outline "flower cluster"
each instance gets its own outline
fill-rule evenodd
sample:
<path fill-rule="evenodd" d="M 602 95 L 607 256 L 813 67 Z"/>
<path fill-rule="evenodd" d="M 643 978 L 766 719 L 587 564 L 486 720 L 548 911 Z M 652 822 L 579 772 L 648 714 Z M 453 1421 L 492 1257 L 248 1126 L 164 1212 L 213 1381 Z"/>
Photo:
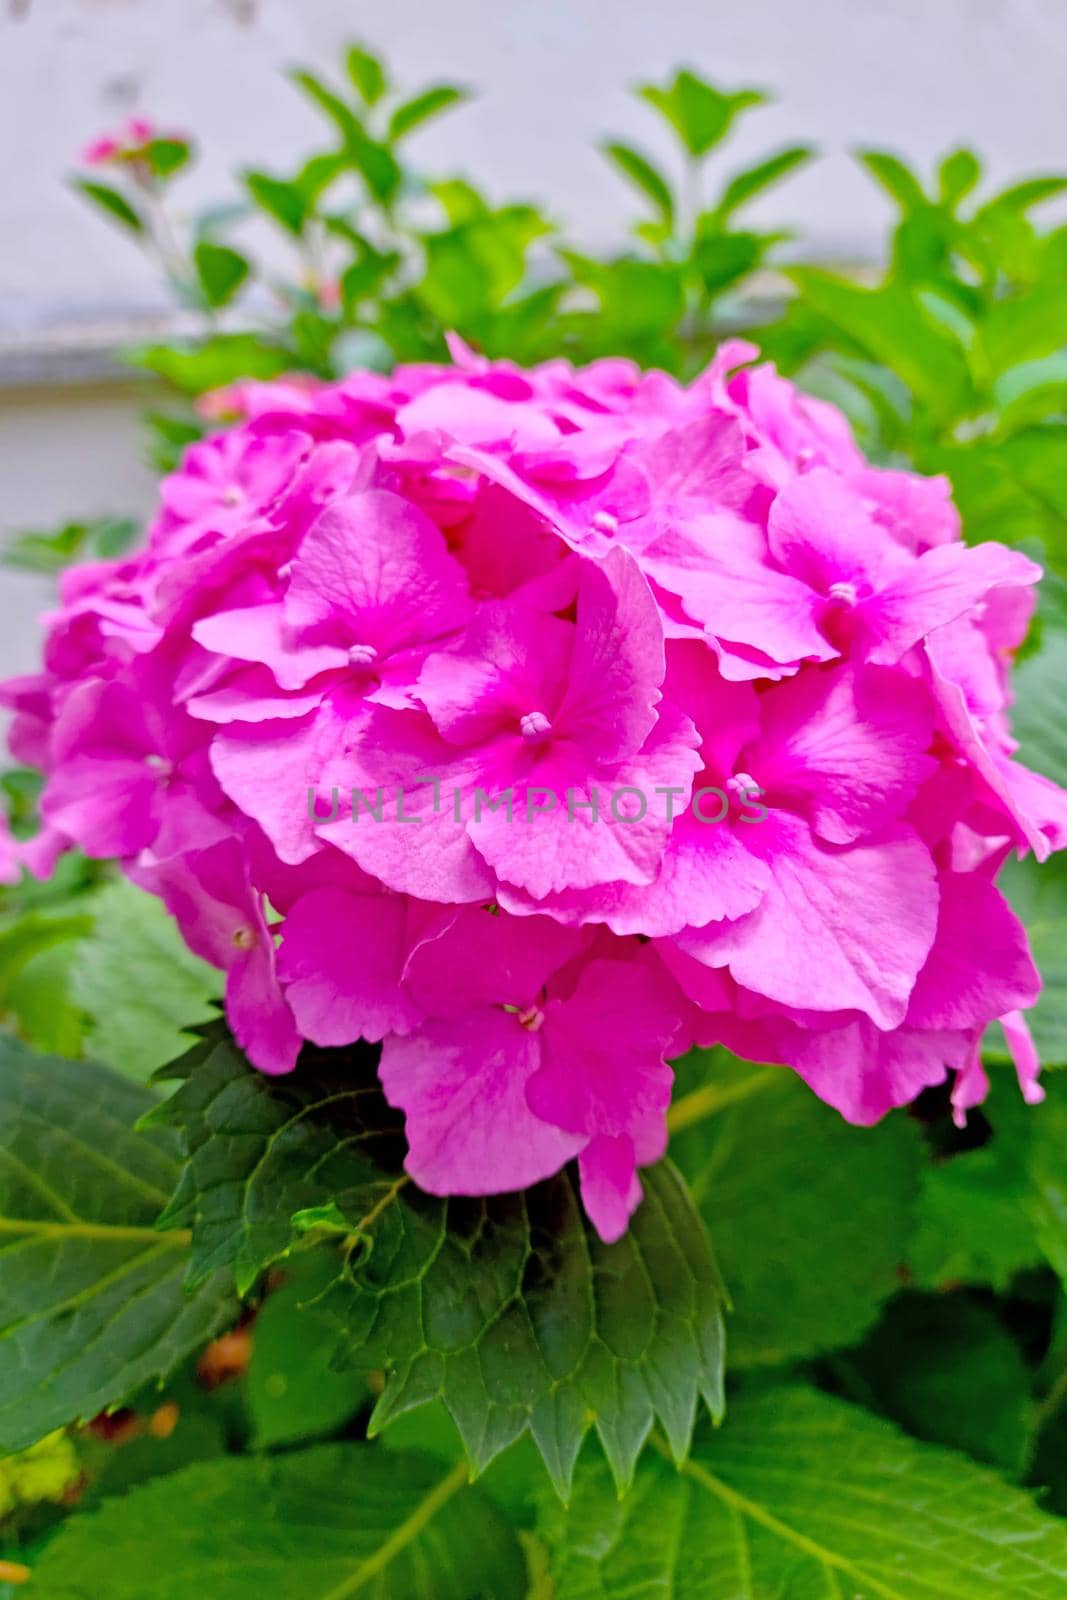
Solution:
<path fill-rule="evenodd" d="M 130 877 L 163 898 L 193 949 L 225 970 L 228 1019 L 251 1060 L 267 1073 L 291 1070 L 302 1042 L 380 1041 L 383 1090 L 406 1115 L 410 1173 L 429 1192 L 470 1194 L 519 1189 L 578 1157 L 586 1209 L 605 1238 L 619 1235 L 640 1196 L 638 1168 L 663 1154 L 674 1058 L 698 1042 L 793 1068 L 848 1119 L 865 1124 L 952 1074 L 959 1114 L 985 1092 L 977 1045 L 991 1019 L 1004 1021 L 1028 1099 L 1041 1094 L 1022 1013 L 1040 988 L 1023 929 L 993 883 L 1009 851 L 1047 853 L 1067 840 L 1067 796 L 1014 760 L 1006 718 L 1010 656 L 1026 632 L 1038 567 L 998 544 L 965 547 L 944 481 L 868 467 L 835 410 L 806 398 L 736 342 L 691 387 L 612 359 L 578 371 L 559 361 L 528 372 L 455 348 L 455 366 L 241 386 L 213 400 L 212 414 L 241 420 L 189 450 L 139 555 L 71 570 L 49 625 L 44 673 L 8 686 L 17 754 L 45 768 L 44 829 L 28 850 L 36 871 L 69 845 L 122 861 Z"/>
<path fill-rule="evenodd" d="M 161 129 L 148 119 L 137 117 L 130 119 L 115 132 L 97 136 L 82 149 L 79 155 L 79 164 L 84 167 L 129 167 L 159 174 L 156 169 L 161 165 L 167 171 L 188 157 L 190 146 L 189 137 L 184 133 Z"/>

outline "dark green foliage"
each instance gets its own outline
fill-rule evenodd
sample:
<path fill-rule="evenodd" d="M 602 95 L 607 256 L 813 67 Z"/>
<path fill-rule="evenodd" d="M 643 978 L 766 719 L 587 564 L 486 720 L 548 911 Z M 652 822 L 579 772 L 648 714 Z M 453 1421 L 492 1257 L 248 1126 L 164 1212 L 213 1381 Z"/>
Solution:
<path fill-rule="evenodd" d="M 295 1239 L 324 1234 L 340 1246 L 332 1286 L 320 1289 L 314 1307 L 334 1318 L 340 1355 L 354 1367 L 388 1374 L 370 1428 L 440 1396 L 449 1409 L 473 1464 L 481 1468 L 529 1429 L 556 1483 L 565 1488 L 585 1432 L 594 1423 L 619 1482 L 626 1482 L 648 1431 L 658 1418 L 677 1456 L 685 1454 L 700 1400 L 717 1416 L 722 1411 L 721 1289 L 702 1227 L 676 1174 L 667 1165 L 645 1175 L 646 1198 L 628 1235 L 616 1245 L 603 1246 L 586 1222 L 569 1172 L 521 1195 L 442 1202 L 417 1192 L 400 1169 L 404 1144 L 398 1123 L 376 1087 L 373 1051 L 306 1052 L 291 1080 L 270 1080 L 251 1068 L 219 1026 L 168 1073 L 181 1075 L 180 1090 L 147 1121 L 179 1130 L 187 1159 L 179 1188 L 160 1225 L 192 1228 L 191 1282 L 230 1266 L 243 1293 L 265 1267 L 287 1255 Z"/>
<path fill-rule="evenodd" d="M 154 1222 L 178 1172 L 172 1140 L 134 1133 L 132 1124 L 152 1102 L 144 1092 L 101 1067 L 36 1056 L 10 1040 L 0 1044 L 0 1251 L 0 1451 L 20 1450 L 62 1423 L 92 1416 L 152 1378 L 162 1376 L 234 1317 L 237 1308 L 221 1274 L 206 1280 L 191 1298 L 182 1290 L 187 1238 L 157 1233 Z"/>

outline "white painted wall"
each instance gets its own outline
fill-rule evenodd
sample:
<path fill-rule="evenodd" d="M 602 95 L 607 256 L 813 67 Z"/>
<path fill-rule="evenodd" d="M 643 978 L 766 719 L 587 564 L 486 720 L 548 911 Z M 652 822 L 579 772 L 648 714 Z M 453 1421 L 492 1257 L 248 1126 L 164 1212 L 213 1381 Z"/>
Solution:
<path fill-rule="evenodd" d="M 58 312 L 86 314 L 154 303 L 159 293 L 154 274 L 130 245 L 63 188 L 62 177 L 85 138 L 137 110 L 196 133 L 204 150 L 203 166 L 177 190 L 190 209 L 228 195 L 227 175 L 236 165 L 291 165 L 316 137 L 317 119 L 279 73 L 297 62 L 332 71 L 344 41 L 360 37 L 385 51 L 406 86 L 436 75 L 471 83 L 480 91 L 477 103 L 443 121 L 411 147 L 427 171 L 469 171 L 498 195 L 526 194 L 548 203 L 576 237 L 598 243 L 616 236 L 630 210 L 626 191 L 595 153 L 594 140 L 610 131 L 664 150 L 652 113 L 629 99 L 627 86 L 687 60 L 727 86 L 753 82 L 779 91 L 777 106 L 749 119 L 731 160 L 798 137 L 820 143 L 826 158 L 770 202 L 773 217 L 804 221 L 808 238 L 825 253 L 875 254 L 888 213 L 879 195 L 847 159 L 850 141 L 891 145 L 926 163 L 956 141 L 983 149 L 997 178 L 1067 163 L 1067 6 L 1059 0 L 555 0 L 0 0 L 0 331 L 48 322 Z M 0 395 L 0 531 L 95 511 L 141 510 L 150 503 L 151 483 L 139 460 L 129 398 L 78 394 L 37 399 Z M 0 672 L 32 661 L 34 584 L 5 575 L 0 576 Z"/>
<path fill-rule="evenodd" d="M 849 141 L 893 145 L 924 161 L 961 139 L 985 149 L 1000 176 L 1067 160 L 1067 11 L 1062 0 L 0 0 L 0 190 L 4 219 L 0 299 L 33 306 L 50 294 L 81 305 L 150 293 L 152 278 L 126 244 L 108 232 L 58 181 L 86 136 L 135 109 L 191 129 L 202 139 L 205 170 L 184 186 L 189 204 L 222 197 L 235 164 L 289 162 L 315 137 L 315 116 L 279 74 L 284 66 L 302 62 L 330 71 L 345 40 L 360 36 L 384 50 L 407 85 L 438 75 L 471 83 L 480 91 L 477 103 L 426 131 L 416 150 L 425 166 L 475 172 L 500 194 L 522 191 L 548 201 L 581 236 L 606 239 L 617 231 L 629 205 L 623 188 L 594 152 L 595 139 L 612 130 L 660 144 L 652 112 L 629 99 L 627 86 L 688 60 L 724 84 L 757 83 L 779 91 L 779 105 L 746 122 L 739 155 L 797 136 L 819 142 L 827 159 L 771 204 L 803 219 L 820 244 L 831 249 L 871 249 L 886 215 L 880 198 L 846 158 Z"/>

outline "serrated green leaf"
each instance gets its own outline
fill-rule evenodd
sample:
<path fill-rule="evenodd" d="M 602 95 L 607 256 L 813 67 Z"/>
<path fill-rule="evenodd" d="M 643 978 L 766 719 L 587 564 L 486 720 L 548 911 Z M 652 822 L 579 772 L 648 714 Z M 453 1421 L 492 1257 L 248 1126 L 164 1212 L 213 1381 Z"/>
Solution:
<path fill-rule="evenodd" d="M 88 199 L 132 232 L 143 234 L 146 230 L 145 222 L 133 206 L 119 190 L 98 181 L 82 178 L 75 178 L 72 185 Z"/>
<path fill-rule="evenodd" d="M 9 1039 L 0 1041 L 0 1344 L 0 1450 L 18 1450 L 72 1419 L 87 1418 L 169 1370 L 233 1318 L 236 1307 L 221 1277 L 209 1281 L 191 1298 L 182 1293 L 187 1241 L 181 1234 L 160 1235 L 153 1224 L 178 1175 L 170 1140 L 134 1133 L 132 1123 L 153 1102 L 142 1090 L 99 1066 L 34 1055 Z"/>
<path fill-rule="evenodd" d="M 218 1015 L 213 1001 L 221 996 L 222 975 L 190 952 L 161 902 L 123 878 L 105 885 L 87 901 L 91 932 L 83 939 L 72 985 L 73 995 L 91 1021 L 85 1042 L 89 1053 L 106 1060 L 126 1075 L 144 1083 L 155 1070 L 191 1047 L 190 1029 Z"/>
<path fill-rule="evenodd" d="M 651 202 L 666 224 L 673 224 L 674 214 L 674 199 L 668 182 L 646 157 L 632 146 L 616 141 L 609 141 L 603 145 L 604 153 L 631 183 L 635 185 Z"/>
<path fill-rule="evenodd" d="M 857 1341 L 873 1322 L 886 1298 L 898 1288 L 918 1198 L 922 1155 L 915 1129 L 901 1116 L 892 1116 L 873 1128 L 853 1128 L 786 1069 L 752 1067 L 719 1053 L 697 1052 L 678 1068 L 682 1085 L 700 1080 L 690 1096 L 675 1099 L 671 1156 L 679 1165 L 709 1229 L 733 1307 L 728 1327 L 731 1367 L 783 1362 Z"/>
<path fill-rule="evenodd" d="M 880 1600 L 1050 1600 L 1067 1586 L 1067 1525 L 1037 1510 L 1031 1498 L 960 1456 L 907 1439 L 887 1422 L 812 1390 L 785 1388 L 737 1399 L 721 1432 L 701 1440 L 681 1472 L 649 1453 L 641 1463 L 633 1493 L 619 1505 L 603 1468 L 582 1460 L 569 1513 L 549 1503 L 541 1528 L 551 1552 L 556 1600 L 593 1600 L 624 1595 L 632 1600 Z"/>
<path fill-rule="evenodd" d="M 461 86 L 448 84 L 438 84 L 427 89 L 396 107 L 390 118 L 388 126 L 388 139 L 390 143 L 399 142 L 415 131 L 422 125 L 445 111 L 466 101 L 470 96 L 469 91 Z"/>
<path fill-rule="evenodd" d="M 404 1149 L 399 1120 L 380 1097 L 372 1049 L 305 1053 L 295 1074 L 272 1080 L 252 1070 L 219 1028 L 214 1028 L 177 1068 L 183 1085 L 149 1120 L 180 1128 L 189 1159 L 165 1222 L 193 1229 L 193 1275 L 234 1264 L 242 1287 L 290 1248 L 293 1214 L 334 1202 L 350 1228 L 350 1254 L 333 1291 L 317 1303 L 337 1320 L 351 1364 L 389 1374 L 371 1427 L 440 1396 L 446 1403 L 473 1463 L 480 1468 L 528 1429 L 558 1485 L 565 1487 L 583 1437 L 594 1424 L 620 1481 L 624 1483 L 657 1416 L 679 1457 L 685 1453 L 700 1396 L 714 1414 L 721 1410 L 722 1331 L 720 1285 L 703 1229 L 675 1172 L 667 1165 L 642 1173 L 645 1197 L 624 1240 L 605 1247 L 586 1222 L 570 1172 L 520 1195 L 441 1201 L 417 1192 L 400 1170 Z"/>
<path fill-rule="evenodd" d="M 388 1455 L 361 1444 L 338 1444 L 280 1456 L 206 1461 L 140 1487 L 65 1525 L 34 1567 L 33 1593 L 43 1600 L 185 1600 L 197 1592 L 216 1600 L 326 1600 L 366 1595 L 382 1600 L 509 1600 L 524 1593 L 524 1568 L 519 1544 L 489 1502 L 467 1483 L 463 1463 L 444 1473 L 439 1463 L 410 1456 Z"/>

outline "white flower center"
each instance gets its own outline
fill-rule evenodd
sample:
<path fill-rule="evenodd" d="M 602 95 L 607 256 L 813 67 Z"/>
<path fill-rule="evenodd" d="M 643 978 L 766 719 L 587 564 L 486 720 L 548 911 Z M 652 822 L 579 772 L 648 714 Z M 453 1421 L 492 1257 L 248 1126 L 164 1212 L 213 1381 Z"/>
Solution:
<path fill-rule="evenodd" d="M 522 716 L 519 725 L 522 736 L 525 740 L 533 742 L 545 738 L 551 731 L 551 723 L 548 717 L 541 711 L 532 711 Z"/>

